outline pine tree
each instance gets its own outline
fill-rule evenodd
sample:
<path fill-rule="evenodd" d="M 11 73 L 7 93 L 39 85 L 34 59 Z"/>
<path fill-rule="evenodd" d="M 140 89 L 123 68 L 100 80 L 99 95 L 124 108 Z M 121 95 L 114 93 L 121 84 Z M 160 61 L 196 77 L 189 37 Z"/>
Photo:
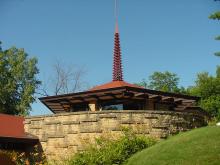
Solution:
<path fill-rule="evenodd" d="M 218 11 L 214 13 L 209 16 L 210 19 L 216 20 L 220 20 L 220 11 Z M 220 57 L 220 52 L 216 52 L 215 55 Z M 218 36 L 214 39 L 219 40 L 220 40 L 220 36 Z M 220 0 L 214 0 L 216 1 L 220 1 Z"/>

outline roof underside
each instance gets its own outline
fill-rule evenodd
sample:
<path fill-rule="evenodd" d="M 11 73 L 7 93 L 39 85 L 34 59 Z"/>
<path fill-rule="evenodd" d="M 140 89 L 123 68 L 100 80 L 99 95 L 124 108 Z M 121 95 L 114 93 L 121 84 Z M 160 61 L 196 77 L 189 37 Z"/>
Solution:
<path fill-rule="evenodd" d="M 36 143 L 39 141 L 37 137 L 32 135 L 25 132 L 24 127 L 24 117 L 19 116 L 15 116 L 4 114 L 0 114 L 0 123 L 1 121 L 0 128 L 0 143 L 23 143 L 27 144 L 29 143 L 31 144 Z"/>
<path fill-rule="evenodd" d="M 51 96 L 40 98 L 39 98 L 41 102 L 43 102 L 52 112 L 57 113 L 64 112 L 68 112 L 70 108 L 70 105 L 84 103 L 88 103 L 94 101 L 98 101 L 100 102 L 112 100 L 124 100 L 122 99 L 136 100 L 157 99 L 163 102 L 180 103 L 184 102 L 187 103 L 187 102 L 191 103 L 195 102 L 200 99 L 198 97 L 185 95 L 165 92 L 146 89 L 123 81 L 115 81 L 99 86 L 95 87 L 87 91 L 83 92 L 67 94 L 63 95 Z"/>
<path fill-rule="evenodd" d="M 3 143 L 16 143 L 31 144 L 35 144 L 39 142 L 39 141 L 38 137 L 34 136 L 30 134 L 27 134 L 27 133 L 23 136 L 18 136 L 20 137 L 12 136 L 1 136 L 0 134 L 0 142 Z"/>

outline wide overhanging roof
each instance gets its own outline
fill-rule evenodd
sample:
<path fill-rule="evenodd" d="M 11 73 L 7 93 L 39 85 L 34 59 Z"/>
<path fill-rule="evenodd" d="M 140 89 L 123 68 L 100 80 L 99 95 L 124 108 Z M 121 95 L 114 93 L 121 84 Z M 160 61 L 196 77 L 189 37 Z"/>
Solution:
<path fill-rule="evenodd" d="M 39 140 L 36 136 L 26 133 L 24 129 L 24 117 L 20 116 L 16 116 L 4 114 L 0 114 L 0 119 L 1 123 L 0 128 L 0 143 L 11 143 L 28 144 L 35 144 L 40 141 Z"/>
<path fill-rule="evenodd" d="M 39 141 L 38 137 L 35 136 L 27 133 L 26 132 L 24 136 L 1 136 L 0 134 L 0 143 L 18 143 L 33 145 L 38 143 Z"/>
<path fill-rule="evenodd" d="M 147 89 L 133 85 L 128 83 L 110 86 L 113 84 L 109 83 L 96 87 L 84 92 L 73 93 L 61 95 L 44 97 L 38 99 L 45 105 L 53 112 L 56 113 L 65 112 L 69 111 L 70 105 L 73 104 L 88 103 L 93 101 L 106 102 L 104 101 L 115 100 L 121 100 L 125 99 L 136 100 L 143 100 L 147 98 L 150 99 L 156 99 L 160 100 L 164 102 L 170 102 L 174 103 L 183 102 L 189 102 L 191 103 L 199 100 L 200 98 L 199 97 L 191 96 L 180 94 L 165 92 Z"/>

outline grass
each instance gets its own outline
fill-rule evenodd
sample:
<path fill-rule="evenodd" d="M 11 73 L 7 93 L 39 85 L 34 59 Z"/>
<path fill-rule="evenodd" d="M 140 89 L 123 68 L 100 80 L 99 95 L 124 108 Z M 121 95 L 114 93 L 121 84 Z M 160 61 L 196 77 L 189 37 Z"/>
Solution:
<path fill-rule="evenodd" d="M 209 127 L 211 126 L 197 129 L 191 131 L 179 134 L 175 136 L 169 138 L 147 149 L 142 150 L 142 151 L 137 153 L 131 157 L 126 165 L 220 165 L 220 127 L 213 126 Z"/>

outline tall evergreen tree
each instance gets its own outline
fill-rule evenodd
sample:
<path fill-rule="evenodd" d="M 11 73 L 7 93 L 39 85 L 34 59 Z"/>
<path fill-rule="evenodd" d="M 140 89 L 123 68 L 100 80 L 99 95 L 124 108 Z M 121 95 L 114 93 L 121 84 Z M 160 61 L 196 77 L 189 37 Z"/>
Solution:
<path fill-rule="evenodd" d="M 209 16 L 210 19 L 217 20 L 219 21 L 220 19 L 220 11 L 218 11 L 214 13 Z M 216 56 L 220 56 L 220 52 L 216 52 L 215 54 Z M 218 36 L 214 38 L 217 40 L 220 40 L 220 36 Z M 216 1 L 220 1 L 220 0 L 214 0 Z"/>

